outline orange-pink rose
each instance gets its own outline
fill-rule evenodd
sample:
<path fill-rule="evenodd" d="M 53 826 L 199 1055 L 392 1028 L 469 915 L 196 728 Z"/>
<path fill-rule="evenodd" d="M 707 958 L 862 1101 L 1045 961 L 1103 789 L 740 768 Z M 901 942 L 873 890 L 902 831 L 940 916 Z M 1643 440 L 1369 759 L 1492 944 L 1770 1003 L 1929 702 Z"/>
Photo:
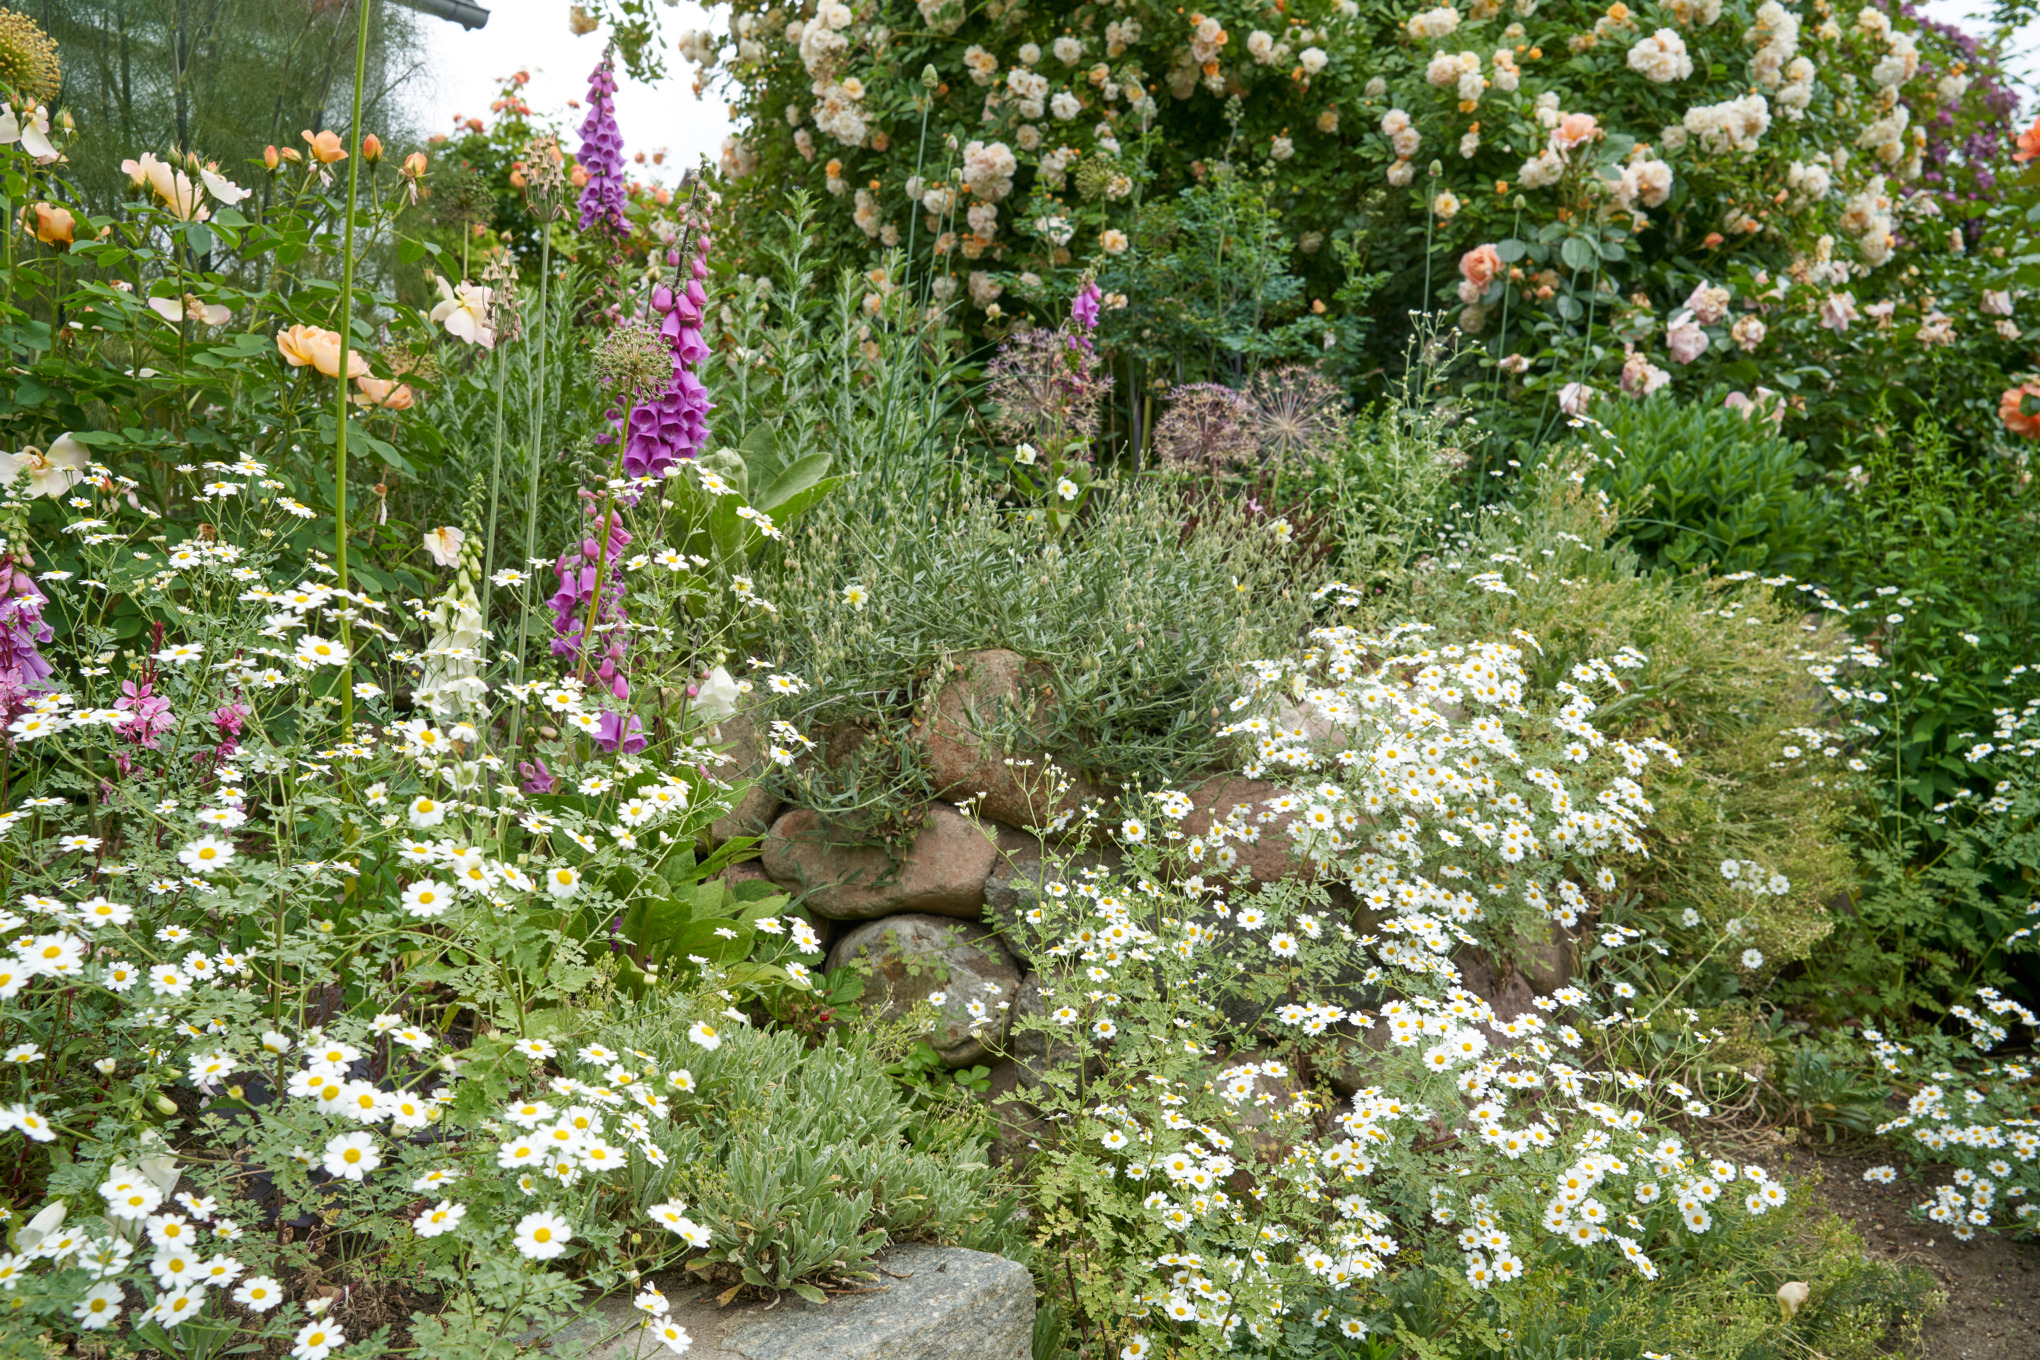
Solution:
<path fill-rule="evenodd" d="M 1503 271 L 1504 265 L 1495 246 L 1490 243 L 1483 243 L 1466 252 L 1460 259 L 1459 268 L 1463 278 L 1476 287 L 1484 289 Z"/>

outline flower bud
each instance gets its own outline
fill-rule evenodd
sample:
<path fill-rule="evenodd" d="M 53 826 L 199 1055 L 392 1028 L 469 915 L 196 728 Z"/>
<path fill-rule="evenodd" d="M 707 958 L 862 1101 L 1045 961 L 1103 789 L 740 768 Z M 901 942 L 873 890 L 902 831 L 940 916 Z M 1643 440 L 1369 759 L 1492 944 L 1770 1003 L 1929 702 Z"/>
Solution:
<path fill-rule="evenodd" d="M 383 155 L 384 147 L 379 137 L 372 133 L 364 138 L 361 144 L 361 151 L 365 162 L 371 165 L 379 163 Z"/>
<path fill-rule="evenodd" d="M 1430 162 L 1428 174 L 1434 178 L 1442 175 L 1442 163 L 1436 159 Z"/>
<path fill-rule="evenodd" d="M 161 1114 L 167 1117 L 176 1115 L 178 1111 L 177 1105 L 166 1096 L 159 1094 L 153 1101 L 155 1109 Z"/>
<path fill-rule="evenodd" d="M 421 178 L 426 172 L 429 163 L 426 154 L 422 152 L 412 152 L 403 163 L 402 172 L 407 178 L 415 180 Z"/>
<path fill-rule="evenodd" d="M 267 170 L 274 171 L 279 167 L 281 156 L 278 148 L 273 144 L 265 147 L 263 158 Z"/>
<path fill-rule="evenodd" d="M 939 72 L 931 62 L 925 65 L 920 77 L 923 87 L 930 90 L 935 89 L 940 82 Z"/>

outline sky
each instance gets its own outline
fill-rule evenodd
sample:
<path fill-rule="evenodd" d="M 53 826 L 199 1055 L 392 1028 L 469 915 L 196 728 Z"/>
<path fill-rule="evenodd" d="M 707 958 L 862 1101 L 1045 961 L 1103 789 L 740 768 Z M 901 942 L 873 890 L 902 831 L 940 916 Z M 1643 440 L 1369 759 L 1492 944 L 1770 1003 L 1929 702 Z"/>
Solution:
<path fill-rule="evenodd" d="M 585 97 L 588 77 L 598 62 L 607 38 L 606 29 L 584 36 L 573 35 L 568 23 L 569 0 L 478 0 L 491 11 L 488 23 L 476 31 L 422 15 L 418 19 L 426 43 L 424 72 L 413 78 L 412 105 L 425 132 L 448 132 L 456 115 L 486 117 L 504 77 L 522 68 L 532 74 L 524 96 L 535 114 L 566 113 L 569 146 L 582 114 L 565 109 L 567 99 Z M 691 91 L 692 68 L 681 61 L 670 45 L 685 28 L 706 26 L 707 12 L 702 5 L 685 0 L 661 11 L 668 43 L 668 77 L 659 87 L 638 83 L 619 71 L 617 113 L 627 156 L 664 146 L 670 153 L 663 168 L 633 167 L 632 174 L 673 181 L 703 153 L 714 160 L 731 125 L 726 104 L 710 89 L 698 101 Z"/>
<path fill-rule="evenodd" d="M 569 0 L 480 0 L 492 12 L 488 24 L 473 32 L 441 20 L 421 18 L 427 45 L 425 70 L 414 82 L 413 104 L 426 131 L 446 131 L 455 115 L 485 116 L 503 77 L 521 68 L 532 72 L 525 96 L 535 112 L 565 109 L 565 100 L 585 95 L 587 77 L 602 53 L 605 31 L 575 37 L 568 25 Z M 622 76 L 616 104 L 628 154 L 664 146 L 670 153 L 662 172 L 647 168 L 634 172 L 672 181 L 702 153 L 714 158 L 731 127 L 727 105 L 711 90 L 697 100 L 690 90 L 692 74 L 669 45 L 686 28 L 705 26 L 708 10 L 692 0 L 682 0 L 660 12 L 666 23 L 671 73 L 661 86 L 648 86 Z M 1942 22 L 1957 22 L 1979 34 L 1987 28 L 1980 18 L 1988 6 L 1980 0 L 1929 0 L 1924 11 Z M 2040 80 L 2040 24 L 2019 34 L 2009 66 L 2030 86 Z M 2025 107 L 2035 107 L 2029 88 Z M 728 23 L 726 9 L 717 26 Z"/>

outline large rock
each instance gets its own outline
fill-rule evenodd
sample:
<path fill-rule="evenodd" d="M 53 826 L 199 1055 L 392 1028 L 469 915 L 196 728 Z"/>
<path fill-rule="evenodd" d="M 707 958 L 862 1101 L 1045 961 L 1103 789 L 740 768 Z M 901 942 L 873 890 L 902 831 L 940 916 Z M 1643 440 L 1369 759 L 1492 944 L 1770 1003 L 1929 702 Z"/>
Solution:
<path fill-rule="evenodd" d="M 856 964 L 866 969 L 863 1007 L 869 1017 L 893 1021 L 936 992 L 944 996 L 935 1030 L 927 1036 L 936 1053 L 952 1068 L 979 1062 L 1003 1044 L 1021 983 L 1021 972 L 991 927 L 936 917 L 909 914 L 869 922 L 846 933 L 826 956 L 829 969 Z M 974 1001 L 982 1007 L 985 1019 L 974 1027 L 969 1007 Z"/>
<path fill-rule="evenodd" d="M 1008 946 L 1024 966 L 1032 967 L 1028 944 L 1037 932 L 1024 918 L 1044 901 L 1046 884 L 1058 881 L 1076 883 L 1087 868 L 1117 869 L 1123 862 L 1123 854 L 1109 844 L 1094 849 L 1069 851 L 1025 832 L 1003 826 L 997 828 L 994 863 L 984 882 L 984 905 Z"/>
<path fill-rule="evenodd" d="M 788 1293 L 774 1303 L 742 1302 L 718 1309 L 713 1291 L 684 1271 L 654 1279 L 671 1303 L 670 1319 L 685 1328 L 692 1340 L 688 1360 L 1030 1360 L 1035 1303 L 1032 1275 L 1023 1265 L 994 1255 L 950 1247 L 904 1245 L 882 1254 L 868 1291 L 834 1296 L 826 1305 L 812 1305 Z M 562 1351 L 591 1346 L 590 1360 L 634 1360 L 671 1354 L 646 1331 L 626 1292 L 602 1300 L 550 1343 Z"/>
<path fill-rule="evenodd" d="M 1514 938 L 1510 952 L 1515 968 L 1538 995 L 1547 995 L 1572 981 L 1573 939 L 1564 927 L 1554 920 Z"/>
<path fill-rule="evenodd" d="M 750 714 L 740 713 L 725 719 L 711 738 L 731 760 L 716 769 L 718 776 L 729 780 L 758 778 L 766 769 L 756 723 Z M 719 844 L 739 836 L 765 836 L 782 806 L 781 800 L 762 783 L 754 783 L 725 815 L 710 824 L 711 842 Z"/>
<path fill-rule="evenodd" d="M 922 829 L 897 865 L 883 847 L 852 841 L 847 833 L 837 832 L 810 810 L 798 809 L 779 817 L 763 844 L 761 858 L 766 872 L 780 885 L 802 895 L 802 903 L 820 915 L 839 920 L 869 920 L 907 911 L 975 918 L 981 914 L 985 881 L 995 855 L 992 838 L 976 823 L 945 803 L 932 804 Z"/>
<path fill-rule="evenodd" d="M 1016 1061 L 1007 1060 L 993 1066 L 988 1077 L 988 1088 L 984 1095 L 994 1125 L 989 1152 L 995 1164 L 1016 1168 L 1024 1167 L 1048 1137 L 1049 1125 L 1023 1091 L 1024 1077 Z"/>
<path fill-rule="evenodd" d="M 970 652 L 953 663 L 950 678 L 939 686 L 926 712 L 924 736 L 931 775 L 939 795 L 960 802 L 982 796 L 978 808 L 983 817 L 1024 829 L 1041 829 L 1065 814 L 1073 819 L 1086 800 L 1103 797 L 1103 791 L 1093 782 L 1066 768 L 1060 781 L 1050 776 L 1043 718 L 1056 704 L 1049 669 L 1008 650 Z"/>
<path fill-rule="evenodd" d="M 1179 825 L 1188 836 L 1208 836 L 1215 823 L 1237 823 L 1259 833 L 1253 843 L 1231 836 L 1224 842 L 1238 853 L 1238 863 L 1233 872 L 1244 870 L 1255 884 L 1268 884 L 1286 877 L 1312 875 L 1312 866 L 1296 854 L 1287 827 L 1303 811 L 1303 800 L 1291 790 L 1269 782 L 1223 774 L 1207 780 L 1187 791 L 1192 806 Z M 1284 814 L 1271 805 L 1285 799 L 1295 800 L 1294 810 Z M 1208 872 L 1218 872 L 1215 860 L 1207 854 Z"/>

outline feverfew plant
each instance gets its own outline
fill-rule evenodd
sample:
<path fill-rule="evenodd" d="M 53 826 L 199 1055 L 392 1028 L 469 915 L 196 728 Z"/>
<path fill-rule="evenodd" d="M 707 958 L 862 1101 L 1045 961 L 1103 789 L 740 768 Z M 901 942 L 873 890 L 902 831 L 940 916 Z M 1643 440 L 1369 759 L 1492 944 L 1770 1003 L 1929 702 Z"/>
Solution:
<path fill-rule="evenodd" d="M 1968 1041 L 1977 1057 L 1949 1059 L 1950 1042 L 1933 1043 L 1931 1053 L 1922 1053 L 1920 1043 L 1898 1043 L 1874 1029 L 1863 1030 L 1877 1061 L 1893 1078 L 1912 1086 L 1905 1113 L 1877 1127 L 1877 1134 L 1894 1134 L 1909 1156 L 1920 1164 L 1952 1165 L 1956 1170 L 1914 1212 L 1921 1220 L 1945 1226 L 1958 1240 L 1971 1241 L 1979 1231 L 2008 1231 L 2028 1239 L 2040 1231 L 2040 1121 L 2032 1118 L 2033 1094 L 2040 1077 L 2030 1060 L 1983 1058 L 2009 1037 L 2009 1023 L 2014 1020 L 2033 1031 L 2040 1023 L 2031 1010 L 1993 988 L 1981 988 L 1975 995 L 1985 1014 L 1965 1005 L 1950 1010 L 1969 1027 Z M 1895 1179 L 1895 1168 L 1880 1165 L 1865 1172 L 1865 1179 L 1877 1184 Z"/>
<path fill-rule="evenodd" d="M 1597 705 L 1592 691 L 1623 691 L 1618 670 L 1641 668 L 1647 659 L 1631 649 L 1581 662 L 1554 687 L 1565 702 L 1532 709 L 1522 647 L 1538 645 L 1526 632 L 1509 642 L 1413 646 L 1429 628 L 1407 624 L 1372 637 L 1348 626 L 1316 629 L 1303 656 L 1256 664 L 1251 688 L 1234 701 L 1234 711 L 1258 710 L 1223 729 L 1255 741 L 1248 775 L 1318 780 L 1249 820 L 1238 808 L 1208 846 L 1193 840 L 1186 850 L 1225 866 L 1228 840 L 1255 836 L 1266 823 L 1287 834 L 1308 859 L 1343 878 L 1371 911 L 1428 913 L 1417 935 L 1475 943 L 1466 927 L 1486 921 L 1487 944 L 1504 925 L 1527 935 L 1539 917 L 1569 928 L 1618 885 L 1613 869 L 1596 861 L 1605 853 L 1648 854 L 1639 832 L 1653 807 L 1638 780 L 1655 758 L 1677 764 L 1678 752 L 1657 738 L 1609 740 L 1589 720 Z M 1358 593 L 1336 581 L 1318 594 L 1353 601 Z M 1483 589 L 1510 590 L 1499 574 L 1472 578 Z"/>
<path fill-rule="evenodd" d="M 1233 730 L 1259 742 L 1249 774 L 1296 771 L 1320 777 L 1296 795 L 1276 794 L 1194 835 L 1183 825 L 1195 803 L 1178 792 L 1152 797 L 1117 827 L 1124 872 L 1094 869 L 1047 882 L 1023 951 L 1038 962 L 1039 1003 L 1022 997 L 1013 1044 L 1044 1120 L 1034 1129 L 1038 1232 L 1051 1290 L 1108 1349 L 1206 1355 L 1247 1347 L 1299 1355 L 1402 1328 L 1400 1292 L 1433 1276 L 1449 1298 L 1450 1327 L 1505 1330 L 1526 1308 L 1523 1281 L 1619 1258 L 1647 1279 L 1705 1235 L 1729 1236 L 1788 1197 L 1761 1167 L 1702 1161 L 1663 1121 L 1711 1113 L 1689 1087 L 1619 1066 L 1624 1032 L 1653 1022 L 1568 985 L 1504 1011 L 1464 986 L 1457 950 L 1521 919 L 1576 919 L 1616 884 L 1601 865 L 1584 888 L 1568 877 L 1608 852 L 1641 852 L 1648 800 L 1636 778 L 1674 750 L 1617 746 L 1593 728 L 1588 689 L 1618 685 L 1615 663 L 1585 664 L 1554 706 L 1528 692 L 1513 643 L 1407 651 L 1408 629 L 1380 639 L 1327 628 L 1305 658 L 1259 664 Z M 1253 888 L 1237 852 L 1262 836 L 1285 836 L 1322 876 Z M 1615 765 L 1592 793 L 1535 760 L 1548 744 L 1578 769 Z M 1658 1038 L 1687 1053 L 1714 1041 L 1673 1014 L 1657 1020 Z M 1362 901 L 1348 920 L 1323 887 L 1336 874 Z"/>

